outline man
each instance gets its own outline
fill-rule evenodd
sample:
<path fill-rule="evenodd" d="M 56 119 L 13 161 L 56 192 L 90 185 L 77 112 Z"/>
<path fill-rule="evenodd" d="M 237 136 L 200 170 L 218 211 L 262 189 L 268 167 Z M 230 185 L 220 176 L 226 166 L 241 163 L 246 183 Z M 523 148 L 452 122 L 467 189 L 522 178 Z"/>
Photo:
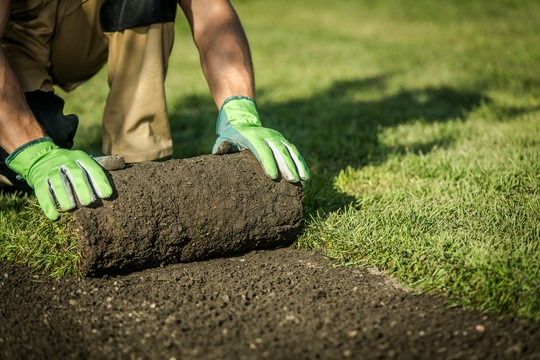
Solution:
<path fill-rule="evenodd" d="M 15 175 L 25 180 L 33 189 L 46 216 L 53 220 L 58 218 L 58 212 L 72 209 L 76 206 L 75 195 L 82 205 L 89 205 L 99 198 L 111 197 L 112 188 L 104 172 L 90 156 L 83 152 L 70 150 L 78 120 L 74 115 L 63 116 L 63 101 L 53 94 L 53 84 L 69 91 L 95 74 L 107 62 L 110 89 L 103 114 L 103 153 L 123 156 L 128 163 L 161 158 L 172 155 L 172 143 L 165 100 L 164 82 L 173 42 L 176 1 L 154 0 L 129 1 L 125 0 L 0 0 L 0 35 L 3 43 L 0 49 L 0 146 L 4 151 L 5 164 L 3 174 L 16 183 Z M 280 133 L 262 126 L 258 116 L 255 101 L 253 70 L 248 43 L 237 15 L 228 0 L 179 0 L 179 4 L 190 24 L 194 40 L 199 52 L 203 71 L 219 111 L 216 130 L 218 136 L 212 152 L 220 154 L 248 149 L 254 153 L 268 176 L 275 180 L 280 174 L 289 181 L 296 182 L 309 179 L 309 172 L 301 155 Z"/>

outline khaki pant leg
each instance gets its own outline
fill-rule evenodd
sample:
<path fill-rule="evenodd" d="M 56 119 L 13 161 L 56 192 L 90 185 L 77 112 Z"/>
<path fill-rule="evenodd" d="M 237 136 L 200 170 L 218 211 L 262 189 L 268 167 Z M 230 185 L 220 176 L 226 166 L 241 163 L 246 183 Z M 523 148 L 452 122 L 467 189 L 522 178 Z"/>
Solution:
<path fill-rule="evenodd" d="M 37 90 L 52 91 L 53 81 L 49 71 L 51 65 L 50 58 L 51 53 L 50 44 L 55 29 L 58 0 L 27 0 L 25 1 L 12 1 L 11 3 L 9 19 L 5 31 L 1 40 L 2 46 L 11 65 L 25 92 Z"/>
<path fill-rule="evenodd" d="M 103 0 L 61 0 L 58 11 L 55 34 L 51 43 L 51 72 L 54 83 L 69 91 L 73 89 L 79 84 L 96 74 L 107 61 L 107 37 L 102 33 L 99 17 L 99 10 Z"/>
<path fill-rule="evenodd" d="M 121 32 L 106 33 L 109 40 L 108 74 L 110 90 L 105 107 L 103 119 L 103 153 L 108 154 L 114 154 L 123 156 L 127 162 L 136 162 L 161 158 L 172 154 L 172 141 L 167 113 L 165 90 L 164 85 L 168 61 L 172 47 L 174 35 L 174 23 L 160 23 L 125 30 Z"/>
<path fill-rule="evenodd" d="M 53 84 L 57 84 L 69 90 L 73 89 L 75 84 L 86 80 L 97 72 L 105 64 L 107 57 L 107 39 L 102 33 L 99 21 L 99 9 L 103 0 L 27 0 L 12 2 L 8 24 L 1 42 L 5 52 L 25 92 L 37 90 L 48 91 L 53 91 Z"/>

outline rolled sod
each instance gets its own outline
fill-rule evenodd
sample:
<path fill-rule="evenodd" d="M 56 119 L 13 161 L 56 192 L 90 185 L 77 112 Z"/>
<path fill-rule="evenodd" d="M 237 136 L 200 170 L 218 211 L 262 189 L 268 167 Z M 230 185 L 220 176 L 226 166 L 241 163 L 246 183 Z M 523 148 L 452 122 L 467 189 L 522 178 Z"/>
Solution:
<path fill-rule="evenodd" d="M 109 172 L 116 190 L 112 197 L 91 207 L 82 207 L 73 213 L 78 248 L 81 255 L 79 269 L 86 277 L 120 273 L 172 263 L 185 262 L 229 255 L 255 249 L 276 247 L 292 243 L 301 229 L 303 220 L 302 190 L 300 185 L 288 183 L 284 180 L 272 180 L 265 175 L 260 165 L 250 152 L 223 155 L 206 155 L 188 159 L 134 164 L 122 170 Z"/>

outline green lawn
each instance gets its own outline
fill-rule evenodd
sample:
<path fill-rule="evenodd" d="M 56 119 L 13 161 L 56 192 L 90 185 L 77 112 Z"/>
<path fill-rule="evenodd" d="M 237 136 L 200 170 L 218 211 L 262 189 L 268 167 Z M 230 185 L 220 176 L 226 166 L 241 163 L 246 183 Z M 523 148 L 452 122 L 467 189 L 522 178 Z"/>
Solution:
<path fill-rule="evenodd" d="M 444 293 L 452 304 L 540 321 L 540 2 L 511 0 L 391 1 L 338 0 L 330 3 L 320 0 L 234 1 L 250 40 L 257 76 L 258 100 L 263 123 L 284 133 L 303 153 L 312 172 L 312 181 L 306 185 L 306 228 L 297 246 L 322 249 L 326 255 L 353 266 L 376 266 L 417 290 Z M 177 158 L 209 153 L 213 141 L 216 111 L 200 69 L 198 57 L 185 22 L 179 21 L 167 84 L 168 98 Z M 26 262 L 59 275 L 72 271 L 77 259 L 71 240 L 60 236 L 62 224 L 45 222 L 34 205 L 27 209 L 30 198 L 0 195 L 0 257 Z M 71 94 L 58 93 L 67 100 L 67 111 L 79 114 L 82 123 L 76 141 L 76 147 L 99 155 L 101 108 L 108 90 L 103 72 Z"/>

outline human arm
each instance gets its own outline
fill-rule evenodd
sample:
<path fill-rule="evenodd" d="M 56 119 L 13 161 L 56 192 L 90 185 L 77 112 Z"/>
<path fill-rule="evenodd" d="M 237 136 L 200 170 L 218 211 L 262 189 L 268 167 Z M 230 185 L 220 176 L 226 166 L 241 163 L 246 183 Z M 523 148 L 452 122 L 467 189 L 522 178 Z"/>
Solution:
<path fill-rule="evenodd" d="M 218 138 L 213 149 L 214 154 L 226 153 L 248 149 L 254 153 L 268 176 L 274 179 L 278 177 L 278 169 L 285 178 L 292 182 L 309 179 L 309 171 L 302 157 L 294 145 L 289 142 L 277 131 L 263 127 L 260 121 L 255 101 L 254 72 L 248 42 L 237 14 L 228 0 L 178 0 L 190 24 L 195 44 L 199 51 L 202 68 L 217 106 L 220 110 L 218 117 L 217 132 Z"/>
<path fill-rule="evenodd" d="M 248 42 L 237 14 L 228 0 L 179 0 L 180 5 L 190 25 L 195 43 L 200 55 L 201 66 L 217 106 L 220 109 L 224 101 L 231 96 L 240 95 L 255 98 L 254 83 L 254 74 Z"/>
<path fill-rule="evenodd" d="M 88 205 L 95 200 L 95 195 L 104 198 L 109 197 L 112 193 L 112 189 L 104 172 L 95 161 L 82 151 L 72 151 L 59 148 L 48 138 L 26 102 L 23 90 L 17 78 L 10 65 L 3 49 L 0 45 L 0 145 L 9 155 L 5 161 L 9 168 L 24 178 L 35 191 L 38 201 L 46 216 L 53 220 L 58 218 L 57 202 L 59 210 L 70 210 L 76 206 L 74 194 L 82 205 Z M 6 27 L 9 15 L 9 0 L 0 0 L 0 39 Z"/>
<path fill-rule="evenodd" d="M 28 142 L 40 138 L 46 135 L 40 125 L 33 115 L 25 100 L 24 94 L 16 77 L 9 63 L 2 47 L 0 45 L 0 146 L 9 153 L 13 152 L 16 148 Z M 0 0 L 0 38 L 2 37 L 9 17 L 9 0 Z"/>

